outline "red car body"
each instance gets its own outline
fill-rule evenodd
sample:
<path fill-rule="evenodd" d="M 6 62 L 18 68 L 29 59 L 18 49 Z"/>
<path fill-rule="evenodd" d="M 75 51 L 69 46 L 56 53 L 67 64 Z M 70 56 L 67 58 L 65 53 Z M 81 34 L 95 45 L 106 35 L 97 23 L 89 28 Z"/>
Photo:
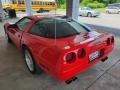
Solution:
<path fill-rule="evenodd" d="M 22 51 L 22 48 L 24 45 L 28 47 L 31 52 L 34 59 L 38 66 L 46 72 L 53 76 L 54 77 L 59 80 L 67 80 L 78 74 L 88 68 L 92 66 L 98 62 L 104 60 L 113 49 L 114 47 L 114 38 L 112 34 L 106 33 L 99 33 L 95 31 L 93 31 L 82 33 L 78 35 L 74 35 L 72 36 L 55 39 L 47 38 L 42 37 L 30 34 L 29 31 L 36 21 L 46 18 L 50 18 L 46 16 L 42 17 L 43 16 L 32 16 L 30 17 L 26 17 L 24 18 L 29 18 L 32 20 L 29 24 L 29 25 L 25 27 L 24 31 L 20 31 L 15 28 L 14 27 L 14 26 L 8 23 L 6 23 L 4 27 L 6 33 L 17 47 Z M 97 58 L 96 56 L 99 51 L 99 55 Z M 69 61 L 66 61 L 66 57 L 67 59 Z"/>

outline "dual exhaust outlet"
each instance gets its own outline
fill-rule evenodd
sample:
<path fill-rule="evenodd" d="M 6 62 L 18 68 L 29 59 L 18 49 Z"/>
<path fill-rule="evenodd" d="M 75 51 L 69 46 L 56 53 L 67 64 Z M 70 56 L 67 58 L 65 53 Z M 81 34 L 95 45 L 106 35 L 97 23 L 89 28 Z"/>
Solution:
<path fill-rule="evenodd" d="M 65 81 L 66 85 L 67 84 L 73 83 L 72 82 L 77 80 L 78 78 L 77 77 L 73 77 L 70 79 Z M 109 57 L 106 57 L 100 61 L 105 62 L 108 58 Z"/>

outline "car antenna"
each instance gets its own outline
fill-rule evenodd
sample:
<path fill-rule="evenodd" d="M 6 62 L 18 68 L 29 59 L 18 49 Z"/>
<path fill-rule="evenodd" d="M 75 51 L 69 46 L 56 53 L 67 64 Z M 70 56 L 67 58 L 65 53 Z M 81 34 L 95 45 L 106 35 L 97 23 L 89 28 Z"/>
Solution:
<path fill-rule="evenodd" d="M 56 27 L 56 15 L 57 17 L 56 12 L 57 5 L 54 6 L 56 6 L 55 9 L 55 20 L 54 18 L 55 24 L 54 23 L 55 27 L 55 35 L 54 33 L 55 37 L 55 45 L 56 43 L 56 32 L 57 34 Z M 57 3 L 56 1 L 55 5 Z"/>

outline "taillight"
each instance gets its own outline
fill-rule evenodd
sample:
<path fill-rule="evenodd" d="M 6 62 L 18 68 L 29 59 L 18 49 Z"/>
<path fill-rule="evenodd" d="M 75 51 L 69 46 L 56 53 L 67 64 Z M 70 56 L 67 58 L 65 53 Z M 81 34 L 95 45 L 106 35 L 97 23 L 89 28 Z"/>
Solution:
<path fill-rule="evenodd" d="M 114 37 L 112 37 L 111 40 L 112 43 L 114 43 Z"/>
<path fill-rule="evenodd" d="M 109 37 L 107 40 L 107 45 L 110 45 L 111 43 L 111 39 Z"/>
<path fill-rule="evenodd" d="M 76 59 L 76 54 L 73 52 L 71 52 L 67 54 L 65 58 L 65 59 L 67 63 L 71 63 L 75 61 Z"/>
<path fill-rule="evenodd" d="M 107 41 L 107 45 L 109 45 L 113 43 L 114 43 L 114 37 L 110 37 L 112 38 L 108 38 Z"/>
<path fill-rule="evenodd" d="M 80 58 L 84 57 L 85 53 L 85 50 L 83 49 L 79 49 L 77 53 L 78 57 L 79 58 Z"/>

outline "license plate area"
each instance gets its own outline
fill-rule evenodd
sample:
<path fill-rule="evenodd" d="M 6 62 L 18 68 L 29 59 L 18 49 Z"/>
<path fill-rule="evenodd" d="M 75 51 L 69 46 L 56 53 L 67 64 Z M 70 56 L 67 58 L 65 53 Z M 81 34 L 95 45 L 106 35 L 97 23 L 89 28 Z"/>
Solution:
<path fill-rule="evenodd" d="M 89 61 L 92 61 L 98 58 L 99 58 L 100 54 L 100 51 L 96 51 L 92 53 L 89 55 Z"/>

